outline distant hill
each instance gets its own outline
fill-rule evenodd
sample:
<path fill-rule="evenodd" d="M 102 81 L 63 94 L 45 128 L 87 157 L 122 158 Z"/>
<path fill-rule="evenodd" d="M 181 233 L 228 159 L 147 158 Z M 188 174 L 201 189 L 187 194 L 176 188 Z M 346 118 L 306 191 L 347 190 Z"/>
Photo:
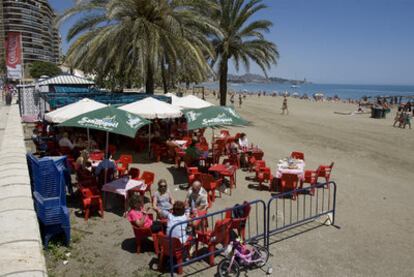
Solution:
<path fill-rule="evenodd" d="M 276 77 L 271 77 L 267 78 L 264 76 L 258 74 L 254 74 L 246 73 L 248 74 L 240 75 L 235 75 L 229 74 L 228 77 L 228 81 L 234 83 L 268 83 L 272 82 L 279 83 L 286 83 L 295 84 L 293 85 L 308 83 L 306 79 L 302 80 L 293 80 Z"/>

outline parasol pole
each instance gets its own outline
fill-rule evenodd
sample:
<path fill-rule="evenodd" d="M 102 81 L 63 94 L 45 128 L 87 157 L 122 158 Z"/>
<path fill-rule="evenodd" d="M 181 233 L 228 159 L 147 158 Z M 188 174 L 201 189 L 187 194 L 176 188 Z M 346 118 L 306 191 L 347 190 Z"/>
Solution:
<path fill-rule="evenodd" d="M 212 142 L 212 149 L 211 147 L 212 151 L 213 159 L 213 163 L 215 163 L 214 158 L 214 129 L 215 128 L 211 127 L 212 131 L 212 139 L 211 144 Z"/>
<path fill-rule="evenodd" d="M 90 135 L 89 126 L 87 129 L 87 138 L 88 142 L 87 147 L 87 151 L 90 152 Z"/>
<path fill-rule="evenodd" d="M 149 136 L 148 141 L 149 139 L 148 143 L 149 141 L 148 155 L 149 159 L 151 155 L 151 130 L 152 120 L 151 123 L 149 125 Z"/>
<path fill-rule="evenodd" d="M 106 135 L 106 142 L 105 153 L 105 157 L 104 157 L 105 159 L 107 155 L 108 157 L 109 147 L 109 133 L 107 130 Z M 106 184 L 107 178 L 107 169 L 104 169 L 104 184 Z"/>

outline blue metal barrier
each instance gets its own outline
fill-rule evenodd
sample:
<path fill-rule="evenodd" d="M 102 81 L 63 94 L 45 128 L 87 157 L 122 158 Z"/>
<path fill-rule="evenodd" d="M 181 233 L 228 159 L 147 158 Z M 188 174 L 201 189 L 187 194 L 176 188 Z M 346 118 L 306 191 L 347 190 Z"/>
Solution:
<path fill-rule="evenodd" d="M 292 228 L 312 221 L 325 215 L 332 214 L 331 225 L 335 226 L 336 196 L 337 187 L 336 183 L 331 181 L 327 183 L 319 183 L 313 186 L 274 195 L 268 202 L 267 209 L 266 247 L 269 247 L 270 236 Z M 290 199 L 294 196 L 296 196 L 296 200 Z"/>
<path fill-rule="evenodd" d="M 246 222 L 245 231 L 245 240 L 247 241 L 263 239 L 263 246 L 265 246 L 266 238 L 266 203 L 262 200 L 257 200 L 239 205 L 237 208 L 243 208 L 250 205 L 250 212 Z M 231 212 L 232 214 L 236 207 L 232 207 L 205 215 L 180 222 L 174 225 L 170 230 L 168 237 L 172 237 L 174 230 L 180 228 L 181 234 L 185 225 L 186 227 L 189 223 L 206 221 L 209 225 L 209 229 L 214 229 L 215 222 L 220 219 L 224 219 L 227 213 Z M 187 260 L 180 264 L 177 262 L 174 266 L 173 253 L 173 240 L 169 239 L 169 267 L 171 276 L 174 276 L 174 271 L 181 266 L 185 266 L 204 259 L 212 255 L 217 255 L 225 250 L 225 245 L 211 253 L 210 252 L 196 257 L 189 257 Z M 185 250 L 183 245 L 181 250 Z"/>

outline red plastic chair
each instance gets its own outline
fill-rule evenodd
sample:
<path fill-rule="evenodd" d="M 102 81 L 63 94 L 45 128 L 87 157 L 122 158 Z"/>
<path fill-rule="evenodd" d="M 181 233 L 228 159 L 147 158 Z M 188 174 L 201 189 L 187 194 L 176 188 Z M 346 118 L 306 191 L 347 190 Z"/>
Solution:
<path fill-rule="evenodd" d="M 334 165 L 334 162 L 333 162 L 328 166 L 324 165 L 320 165 L 318 169 L 318 179 L 320 178 L 324 178 L 326 183 L 328 183 L 330 180 L 331 173 Z"/>
<path fill-rule="evenodd" d="M 220 133 L 221 136 L 226 137 L 230 136 L 230 132 L 227 130 L 221 130 Z"/>
<path fill-rule="evenodd" d="M 124 154 L 120 156 L 120 157 L 116 162 L 118 173 L 119 177 L 120 176 L 124 175 L 127 170 L 128 170 L 129 164 L 133 162 L 133 160 L 132 155 L 126 155 Z"/>
<path fill-rule="evenodd" d="M 201 144 L 207 144 L 208 145 L 207 139 L 203 136 L 200 136 L 199 141 Z"/>
<path fill-rule="evenodd" d="M 199 172 L 197 167 L 187 167 L 187 171 L 188 183 L 191 185 L 194 181 L 195 179 L 196 181 L 197 175 L 201 172 Z"/>
<path fill-rule="evenodd" d="M 248 160 L 249 171 L 252 172 L 255 166 L 258 161 L 262 161 L 264 154 L 263 152 L 253 152 Z"/>
<path fill-rule="evenodd" d="M 250 213 L 251 207 L 246 200 L 245 202 L 244 200 L 243 205 L 247 205 L 243 207 L 243 212 L 244 216 L 240 218 L 233 218 L 232 211 L 232 210 L 227 211 L 225 217 L 226 218 L 230 218 L 231 220 L 231 224 L 230 229 L 232 230 L 236 230 L 243 240 L 245 240 L 245 231 L 246 223 Z"/>
<path fill-rule="evenodd" d="M 221 156 L 225 155 L 226 147 L 224 140 L 220 139 L 217 139 L 213 144 L 212 155 L 213 163 L 219 163 L 219 161 Z"/>
<path fill-rule="evenodd" d="M 236 135 L 234 137 L 236 143 L 238 144 L 238 141 L 241 136 L 241 133 L 236 133 Z"/>
<path fill-rule="evenodd" d="M 214 202 L 216 197 L 215 194 L 216 189 L 219 189 L 220 184 L 221 185 L 222 180 L 220 178 L 219 180 L 215 180 L 213 176 L 209 174 L 201 173 L 199 174 L 198 174 L 196 178 L 201 182 L 203 188 L 207 191 L 208 197 L 211 202 Z M 221 191 L 219 190 L 219 194 L 221 198 Z"/>
<path fill-rule="evenodd" d="M 163 234 L 159 234 L 158 237 L 158 243 L 160 246 L 159 258 L 158 267 L 160 271 L 163 269 L 165 258 L 169 256 L 172 251 L 173 256 L 176 260 L 177 265 L 178 264 L 182 264 L 183 262 L 184 253 L 189 253 L 190 244 L 185 242 L 184 246 L 179 239 L 174 237 L 169 237 Z M 178 266 L 178 274 L 183 274 L 183 270 L 182 266 Z M 170 250 L 170 240 L 172 240 L 172 248 L 170 252 Z"/>
<path fill-rule="evenodd" d="M 266 167 L 266 162 L 263 160 L 259 160 L 257 161 L 256 161 L 254 165 L 255 175 L 256 180 L 258 179 L 259 173 L 263 171 Z"/>
<path fill-rule="evenodd" d="M 304 157 L 304 153 L 300 152 L 293 151 L 290 156 L 292 157 L 290 158 L 296 159 L 305 160 Z"/>
<path fill-rule="evenodd" d="M 192 138 L 188 136 L 185 136 L 181 139 L 186 141 L 185 146 L 189 147 L 187 146 L 191 145 L 192 141 Z"/>
<path fill-rule="evenodd" d="M 92 187 L 80 187 L 80 190 L 82 195 L 82 199 L 83 209 L 85 216 L 85 221 L 87 221 L 89 217 L 90 213 L 90 209 L 93 207 L 97 207 L 100 213 L 99 213 L 102 218 L 104 217 L 103 203 L 100 191 L 95 187 L 90 186 Z"/>
<path fill-rule="evenodd" d="M 98 161 L 103 160 L 104 156 L 104 153 L 100 151 L 98 152 L 91 152 L 89 156 L 90 159 L 94 161 Z"/>
<path fill-rule="evenodd" d="M 143 196 L 144 196 L 146 192 L 149 192 L 150 196 L 150 199 L 152 199 L 152 196 L 151 187 L 154 182 L 155 178 L 155 174 L 153 172 L 145 171 L 144 171 L 141 176 L 138 180 L 143 181 L 146 186 L 146 188 L 144 189 L 134 188 L 133 190 L 139 193 Z"/>
<path fill-rule="evenodd" d="M 240 160 L 237 154 L 230 154 L 228 158 L 223 160 L 222 164 L 227 164 L 227 163 L 238 168 L 240 168 Z"/>
<path fill-rule="evenodd" d="M 263 183 L 268 182 L 269 184 L 269 191 L 270 189 L 270 185 L 273 180 L 273 176 L 271 173 L 271 169 L 268 167 L 266 167 L 259 171 L 259 172 L 257 176 L 257 180 L 259 183 L 259 189 L 261 190 L 263 187 Z"/>
<path fill-rule="evenodd" d="M 308 185 L 313 186 L 317 184 L 318 177 L 319 173 L 319 166 L 318 169 L 316 171 L 312 170 L 305 170 L 304 174 L 304 178 L 305 179 L 301 180 L 300 186 L 302 189 L 304 184 L 310 184 Z M 315 188 L 314 190 L 313 188 L 310 192 L 311 195 L 314 195 Z"/>
<path fill-rule="evenodd" d="M 223 246 L 227 246 L 229 242 L 229 233 L 232 219 L 226 218 L 225 219 L 216 221 L 213 231 L 197 231 L 196 250 L 198 253 L 198 246 L 200 242 L 208 246 L 208 250 L 211 254 L 209 257 L 209 263 L 212 267 L 214 264 L 214 259 L 215 245 L 222 244 Z"/>
<path fill-rule="evenodd" d="M 140 227 L 136 227 L 132 222 L 131 224 L 135 236 L 136 246 L 136 253 L 139 254 L 141 253 L 141 247 L 143 239 L 148 237 L 152 237 L 154 246 L 155 253 L 158 254 L 159 250 L 157 234 L 152 233 L 150 228 Z M 150 214 L 148 215 L 153 221 L 153 216 L 154 215 Z"/>
<path fill-rule="evenodd" d="M 279 190 L 281 193 L 292 191 L 297 189 L 299 183 L 299 179 L 297 175 L 295 174 L 282 174 L 280 181 L 280 185 Z M 292 196 L 292 200 L 296 200 L 296 193 L 293 193 Z"/>
<path fill-rule="evenodd" d="M 138 168 L 132 167 L 131 167 L 128 172 L 128 175 L 132 177 L 130 178 L 136 180 L 139 179 L 140 170 Z"/>
<path fill-rule="evenodd" d="M 209 145 L 206 143 L 197 143 L 196 146 L 199 150 L 205 152 L 209 150 Z"/>
<path fill-rule="evenodd" d="M 175 153 L 175 163 L 177 168 L 180 168 L 181 164 L 181 162 L 182 162 L 185 155 L 185 152 L 179 148 L 178 147 L 174 149 Z"/>

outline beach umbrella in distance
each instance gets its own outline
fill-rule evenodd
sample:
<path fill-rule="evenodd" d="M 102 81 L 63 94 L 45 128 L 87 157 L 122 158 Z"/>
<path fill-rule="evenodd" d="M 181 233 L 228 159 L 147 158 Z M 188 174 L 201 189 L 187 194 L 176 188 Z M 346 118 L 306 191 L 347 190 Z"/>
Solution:
<path fill-rule="evenodd" d="M 233 126 L 244 126 L 248 124 L 248 121 L 244 120 L 234 109 L 230 107 L 216 106 L 213 106 L 200 109 L 187 109 L 183 111 L 183 112 L 187 120 L 188 129 L 191 130 L 210 127 Z"/>
<path fill-rule="evenodd" d="M 181 97 L 172 97 L 172 104 L 182 109 L 198 109 L 213 106 L 211 103 L 201 99 L 196 96 L 192 95 L 187 95 L 189 96 Z"/>

